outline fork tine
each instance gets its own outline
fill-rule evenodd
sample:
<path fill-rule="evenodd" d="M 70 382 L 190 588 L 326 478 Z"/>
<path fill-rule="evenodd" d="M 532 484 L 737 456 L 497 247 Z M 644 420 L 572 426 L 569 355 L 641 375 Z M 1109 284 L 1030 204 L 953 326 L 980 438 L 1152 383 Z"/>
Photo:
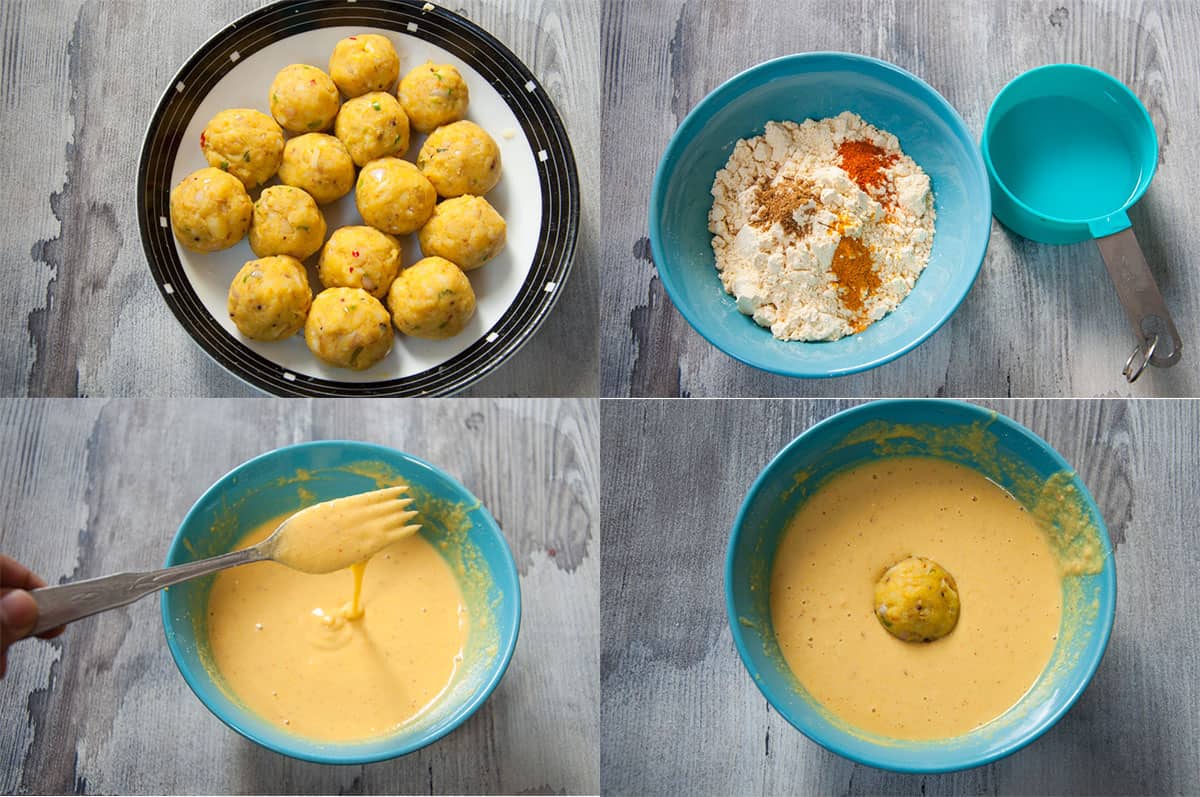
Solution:
<path fill-rule="evenodd" d="M 366 502 L 359 507 L 360 511 L 374 510 L 381 507 L 386 510 L 401 509 L 405 509 L 412 504 L 413 499 L 408 497 L 403 498 L 397 498 L 378 501 Z"/>
<path fill-rule="evenodd" d="M 399 528 L 393 531 L 389 528 L 389 536 L 393 539 L 400 539 L 413 535 L 421 529 L 421 524 L 411 524 Z"/>
<path fill-rule="evenodd" d="M 402 506 L 400 501 L 391 501 L 380 504 L 375 504 L 355 509 L 353 516 L 357 522 L 365 522 L 379 520 L 385 520 L 392 516 L 413 512 L 415 510 L 408 509 L 406 505 Z"/>
<path fill-rule="evenodd" d="M 416 521 L 417 517 L 416 513 L 405 513 L 405 514 L 396 516 L 396 517 L 387 519 L 386 528 L 390 530 L 390 529 Z"/>
<path fill-rule="evenodd" d="M 389 530 L 397 526 L 407 524 L 418 516 L 416 512 L 408 512 L 390 519 L 386 527 Z"/>
<path fill-rule="evenodd" d="M 397 485 L 392 487 L 382 489 L 363 494 L 364 502 L 365 505 L 371 505 L 393 499 L 408 491 L 408 485 Z"/>

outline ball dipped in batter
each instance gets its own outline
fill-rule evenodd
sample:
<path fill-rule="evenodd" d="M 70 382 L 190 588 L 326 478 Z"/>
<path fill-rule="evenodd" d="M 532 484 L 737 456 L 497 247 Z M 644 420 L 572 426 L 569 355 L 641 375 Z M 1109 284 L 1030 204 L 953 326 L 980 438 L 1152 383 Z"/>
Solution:
<path fill-rule="evenodd" d="M 371 92 L 389 90 L 396 81 L 399 74 L 399 57 L 390 40 L 384 36 L 376 34 L 360 34 L 341 39 L 335 46 L 329 64 L 329 72 L 333 81 L 345 96 L 352 98 Z"/>
<path fill-rule="evenodd" d="M 333 366 L 355 370 L 366 370 L 391 352 L 393 333 L 387 310 L 380 301 L 365 291 L 357 288 L 336 287 L 324 290 L 314 299 L 305 324 L 305 339 L 309 348 L 319 359 Z"/>
<path fill-rule="evenodd" d="M 324 287 L 342 287 L 361 288 L 381 300 L 385 297 L 401 266 L 401 255 L 398 240 L 370 226 L 347 226 L 335 231 L 322 250 L 318 268 L 319 277 Z"/>
<path fill-rule="evenodd" d="M 411 233 L 421 228 L 433 213 L 437 197 L 434 187 L 413 164 L 393 157 L 385 157 L 367 163 L 362 169 L 356 185 L 356 204 L 361 215 L 368 224 L 382 231 L 396 235 Z"/>
<path fill-rule="evenodd" d="M 312 294 L 303 265 L 295 258 L 288 256 L 272 256 L 246 262 L 231 284 L 228 297 L 228 310 L 231 318 L 244 336 L 260 341 L 276 341 L 292 336 L 303 327 L 312 302 Z"/>
<path fill-rule="evenodd" d="M 907 642 L 930 642 L 944 637 L 955 628 L 959 615 L 960 606 L 956 583 L 952 576 L 936 562 L 922 557 L 907 557 L 886 570 L 875 586 L 874 600 L 875 614 L 886 630 L 897 638 Z"/>
<path fill-rule="evenodd" d="M 475 311 L 476 300 L 469 278 L 453 263 L 441 257 L 427 257 L 405 269 L 393 283 L 388 294 L 388 305 L 397 328 L 406 335 L 430 339 L 442 339 L 451 337 L 462 331 Z"/>
<path fill-rule="evenodd" d="M 398 98 L 415 129 L 420 132 L 429 132 L 440 126 L 463 119 L 469 103 L 469 93 L 467 85 L 459 72 L 454 66 L 446 64 L 440 65 L 430 61 L 411 70 L 401 81 L 397 89 Z"/>
<path fill-rule="evenodd" d="M 283 130 L 271 117 L 252 109 L 228 109 L 220 112 L 209 121 L 200 138 L 202 152 L 210 165 L 228 172 L 239 179 L 247 189 L 255 188 L 273 177 L 280 166 L 284 144 Z"/>
<path fill-rule="evenodd" d="M 271 115 L 284 129 L 294 133 L 301 133 L 325 130 L 331 126 L 339 110 L 340 98 L 337 87 L 329 76 L 317 67 L 305 64 L 294 64 L 286 67 L 277 74 L 270 87 L 269 104 Z"/>
<path fill-rule="evenodd" d="M 209 167 L 197 171 L 184 178 L 171 192 L 170 211 L 173 231 L 180 244 L 191 250 L 209 252 L 228 248 L 239 242 L 245 235 L 250 225 L 252 210 L 252 203 L 242 182 L 232 175 L 220 169 Z"/>
<path fill-rule="evenodd" d="M 342 142 L 334 136 L 318 133 L 311 133 L 287 140 L 278 177 L 282 183 L 304 189 L 318 204 L 327 204 L 340 198 L 349 192 L 354 184 L 354 163 Z"/>
<path fill-rule="evenodd" d="M 417 164 L 442 197 L 451 198 L 465 194 L 482 196 L 492 189 L 501 177 L 501 158 L 499 148 L 490 135 L 471 121 L 460 121 L 437 129 L 429 136 L 419 152 Z"/>
<path fill-rule="evenodd" d="M 249 244 L 254 253 L 260 257 L 276 255 L 288 255 L 299 260 L 304 260 L 320 249 L 326 232 L 326 222 L 314 199 L 301 189 L 285 185 L 265 188 L 255 203 L 249 234 Z"/>
<path fill-rule="evenodd" d="M 335 133 L 345 146 L 355 164 L 362 166 L 372 160 L 386 156 L 402 156 L 408 149 L 410 136 L 409 121 L 396 99 L 386 92 L 371 92 L 347 101 L 342 106 L 335 123 Z"/>
<path fill-rule="evenodd" d="M 418 237 L 422 253 L 427 256 L 437 256 L 449 260 L 465 271 L 476 269 L 492 258 L 503 248 L 506 238 L 506 222 L 485 198 L 465 195 L 443 201 L 437 205 L 431 218 L 420 230 Z"/>

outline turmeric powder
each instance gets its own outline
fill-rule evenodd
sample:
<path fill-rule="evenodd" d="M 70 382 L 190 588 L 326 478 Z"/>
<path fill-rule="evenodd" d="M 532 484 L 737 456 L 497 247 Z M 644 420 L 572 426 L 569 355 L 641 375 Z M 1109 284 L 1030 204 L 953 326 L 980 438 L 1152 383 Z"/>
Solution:
<path fill-rule="evenodd" d="M 830 266 L 838 283 L 838 292 L 844 306 L 856 317 L 861 313 L 866 300 L 881 284 L 870 250 L 859 239 L 852 237 L 842 237 L 836 249 Z M 865 319 L 857 318 L 853 323 L 856 332 L 866 328 L 870 322 L 864 323 Z"/>

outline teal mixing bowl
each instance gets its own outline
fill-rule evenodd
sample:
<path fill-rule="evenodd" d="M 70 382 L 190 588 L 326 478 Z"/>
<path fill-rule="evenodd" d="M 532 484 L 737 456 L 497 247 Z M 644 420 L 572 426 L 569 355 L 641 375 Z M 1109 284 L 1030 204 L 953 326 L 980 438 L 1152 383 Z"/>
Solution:
<path fill-rule="evenodd" d="M 687 115 L 667 146 L 654 178 L 649 207 L 649 230 L 654 262 L 667 294 L 688 323 L 717 348 L 747 364 L 773 373 L 801 377 L 827 377 L 849 374 L 882 365 L 920 345 L 944 323 L 964 299 L 980 270 L 991 231 L 991 208 L 987 174 L 972 135 L 957 112 L 928 84 L 894 65 L 864 56 L 844 53 L 807 53 L 770 60 L 731 78 L 708 95 Z M 737 310 L 734 299 L 725 292 L 716 270 L 707 217 L 712 204 L 711 188 L 716 172 L 725 165 L 737 140 L 762 134 L 767 121 L 831 117 L 848 110 L 898 137 L 902 149 L 929 174 L 935 195 L 936 229 L 930 262 L 908 297 L 893 312 L 861 333 L 830 342 L 784 342 Z"/>
<path fill-rule="evenodd" d="M 280 753 L 308 761 L 331 764 L 358 764 L 398 757 L 428 745 L 455 729 L 483 704 L 502 678 L 514 651 L 519 630 L 521 603 L 518 577 L 512 554 L 498 525 L 476 497 L 446 472 L 409 454 L 381 446 L 353 441 L 325 441 L 296 444 L 266 453 L 232 470 L 205 492 L 188 513 L 175 536 L 165 564 L 169 566 L 230 551 L 241 536 L 262 523 L 315 502 L 378 488 L 380 479 L 403 478 L 411 487 L 416 507 L 462 507 L 468 527 L 465 545 L 475 548 L 471 561 L 483 563 L 489 577 L 483 580 L 486 589 L 463 591 L 473 617 L 462 669 L 444 697 L 430 713 L 390 735 L 352 743 L 323 743 L 291 734 L 249 711 L 222 686 L 209 652 L 206 608 L 213 577 L 196 580 L 164 590 L 161 606 L 166 639 L 179 671 L 198 698 L 225 724 L 252 741 Z M 446 527 L 460 520 L 452 509 L 444 512 L 422 511 L 420 533 L 433 543 L 459 530 Z"/>
<path fill-rule="evenodd" d="M 901 772 L 926 773 L 953 771 L 986 764 L 1021 749 L 1054 725 L 1076 701 L 1091 680 L 1107 646 L 1115 613 L 1116 576 L 1111 544 L 1098 507 L 1068 463 L 1042 439 L 1010 419 L 974 405 L 950 400 L 879 400 L 840 413 L 808 429 L 784 448 L 755 480 L 734 522 L 725 565 L 725 594 L 731 632 L 742 661 L 771 706 L 792 725 L 815 742 L 858 763 Z M 1079 517 L 1087 519 L 1103 550 L 1103 568 L 1098 574 L 1064 578 L 1064 614 L 1058 642 L 1045 671 L 1030 691 L 1004 715 L 962 736 L 934 741 L 907 741 L 883 737 L 848 726 L 813 700 L 787 666 L 774 636 L 769 607 L 770 570 L 782 532 L 801 503 L 833 473 L 894 453 L 937 456 L 973 467 L 1026 503 L 1031 503 L 1030 491 L 1054 474 L 1066 473 L 1077 497 Z"/>

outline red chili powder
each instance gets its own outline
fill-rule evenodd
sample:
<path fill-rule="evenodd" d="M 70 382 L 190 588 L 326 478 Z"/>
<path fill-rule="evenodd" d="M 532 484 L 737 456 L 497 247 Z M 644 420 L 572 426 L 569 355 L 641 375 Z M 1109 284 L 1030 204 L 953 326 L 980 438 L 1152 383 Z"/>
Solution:
<path fill-rule="evenodd" d="M 845 141 L 837 148 L 842 161 L 842 167 L 856 184 L 868 193 L 875 193 L 870 190 L 882 186 L 886 178 L 882 170 L 893 164 L 897 159 L 896 155 L 887 153 L 879 147 L 867 141 Z"/>

